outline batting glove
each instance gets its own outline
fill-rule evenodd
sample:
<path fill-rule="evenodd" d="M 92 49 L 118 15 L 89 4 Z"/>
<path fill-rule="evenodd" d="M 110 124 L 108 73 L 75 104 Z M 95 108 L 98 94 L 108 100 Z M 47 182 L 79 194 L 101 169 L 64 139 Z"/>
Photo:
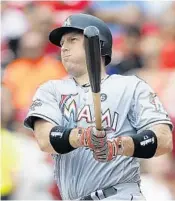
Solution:
<path fill-rule="evenodd" d="M 78 129 L 79 141 L 79 145 L 82 146 L 87 147 L 93 150 L 96 149 L 97 149 L 101 148 L 105 146 L 107 142 L 107 138 L 106 131 L 102 130 L 103 131 L 99 131 L 94 127 L 90 127 L 86 129 L 84 128 L 79 127 Z"/>
<path fill-rule="evenodd" d="M 95 159 L 96 160 L 100 162 L 107 162 L 113 160 L 118 155 L 119 151 L 119 149 L 122 150 L 123 149 L 122 144 L 121 137 L 117 137 L 119 138 L 115 138 L 111 140 L 107 140 L 107 142 L 104 147 L 96 149 L 93 150 L 93 156 Z M 121 150 L 120 152 L 121 155 Z"/>

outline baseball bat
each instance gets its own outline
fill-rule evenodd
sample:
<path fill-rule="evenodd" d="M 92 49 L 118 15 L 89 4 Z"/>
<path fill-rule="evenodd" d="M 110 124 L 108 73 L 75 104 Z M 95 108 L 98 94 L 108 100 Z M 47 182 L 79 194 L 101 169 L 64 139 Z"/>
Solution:
<path fill-rule="evenodd" d="M 102 129 L 101 110 L 101 100 L 100 96 L 101 80 L 101 52 L 99 36 L 99 31 L 96 27 L 92 26 L 90 26 L 84 29 L 84 40 L 86 59 L 87 69 L 90 83 L 91 87 L 94 105 L 95 119 L 96 127 L 99 131 L 100 130 Z"/>

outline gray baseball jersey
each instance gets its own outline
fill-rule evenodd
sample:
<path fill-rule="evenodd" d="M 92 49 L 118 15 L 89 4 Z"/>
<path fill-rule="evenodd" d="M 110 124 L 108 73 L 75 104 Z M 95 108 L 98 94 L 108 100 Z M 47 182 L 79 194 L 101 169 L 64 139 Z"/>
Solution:
<path fill-rule="evenodd" d="M 145 82 L 135 76 L 127 76 L 114 75 L 106 77 L 102 82 L 101 87 L 102 123 L 104 127 L 111 127 L 112 131 L 107 138 L 111 138 L 122 135 L 136 134 L 153 125 L 163 123 L 171 125 L 170 119 L 167 114 L 155 93 L 152 90 Z M 101 189 L 121 183 L 140 183 L 140 170 L 139 160 L 136 158 L 123 156 L 119 156 L 110 162 L 104 163 L 97 162 L 93 157 L 92 153 L 89 149 L 83 148 L 79 148 L 67 154 L 54 155 L 55 163 L 55 178 L 60 189 L 63 199 L 76 199 L 89 194 L 97 189 Z M 71 128 L 79 126 L 86 127 L 95 125 L 94 116 L 93 101 L 90 86 L 87 85 L 83 87 L 77 84 L 74 79 L 68 77 L 67 79 L 50 81 L 39 87 L 33 99 L 33 102 L 24 123 L 26 127 L 31 128 L 33 127 L 33 117 L 40 117 L 58 126 L 58 124 L 67 128 Z"/>

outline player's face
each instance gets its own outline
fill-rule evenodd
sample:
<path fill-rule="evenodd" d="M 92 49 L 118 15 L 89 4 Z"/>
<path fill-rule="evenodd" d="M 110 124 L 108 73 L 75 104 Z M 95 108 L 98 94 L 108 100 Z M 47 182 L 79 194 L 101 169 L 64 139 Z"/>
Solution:
<path fill-rule="evenodd" d="M 60 43 L 61 45 L 61 54 L 62 62 L 69 74 L 75 77 L 78 77 L 86 73 L 87 72 L 86 67 L 85 55 L 84 44 L 84 39 L 83 34 L 75 32 L 70 32 L 72 33 L 68 33 L 63 36 Z"/>

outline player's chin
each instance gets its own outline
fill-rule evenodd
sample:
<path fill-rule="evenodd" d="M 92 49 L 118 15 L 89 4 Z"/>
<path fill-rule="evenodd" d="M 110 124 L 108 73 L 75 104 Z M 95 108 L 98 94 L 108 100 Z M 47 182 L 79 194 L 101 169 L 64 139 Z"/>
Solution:
<path fill-rule="evenodd" d="M 66 69 L 69 75 L 74 76 L 72 77 L 76 77 L 79 76 L 79 72 L 77 71 L 78 70 L 72 67 L 66 67 Z"/>
<path fill-rule="evenodd" d="M 66 65 L 65 67 L 69 75 L 73 76 L 74 77 L 79 77 L 83 75 L 84 73 L 85 72 L 81 72 L 83 71 L 76 66 L 72 65 L 67 66 L 69 65 Z"/>
<path fill-rule="evenodd" d="M 75 70 L 70 69 L 72 70 L 67 70 L 68 74 L 76 78 L 80 77 L 82 75 L 79 71 Z"/>

